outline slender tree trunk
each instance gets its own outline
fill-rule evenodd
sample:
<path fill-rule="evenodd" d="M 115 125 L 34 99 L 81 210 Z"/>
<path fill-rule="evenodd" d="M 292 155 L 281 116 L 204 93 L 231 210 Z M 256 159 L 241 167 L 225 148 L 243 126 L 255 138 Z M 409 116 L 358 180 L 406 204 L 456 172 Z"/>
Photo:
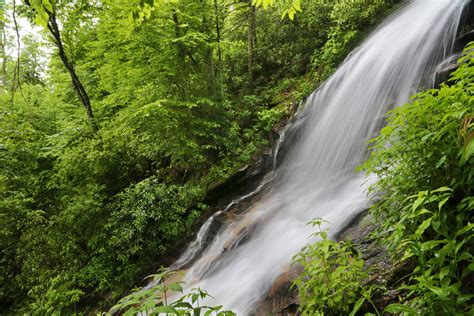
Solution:
<path fill-rule="evenodd" d="M 7 39 L 5 27 L 4 5 L 6 5 L 4 3 L 0 3 L 0 8 L 1 12 L 0 19 L 0 27 L 1 35 L 0 42 L 2 62 L 1 69 L 2 73 L 0 78 L 1 82 L 1 88 L 6 92 L 7 82 L 7 56 L 6 49 L 7 49 L 6 45 Z"/>
<path fill-rule="evenodd" d="M 1 35 L 0 33 L 1 38 L 0 41 L 1 41 L 0 45 L 1 49 L 2 59 L 1 72 L 2 70 L 0 81 L 1 79 L 1 85 L 2 89 L 6 89 L 7 83 L 7 64 L 6 43 L 6 36 L 5 25 L 2 21 L 0 24 L 1 30 Z"/>
<path fill-rule="evenodd" d="M 90 121 L 93 121 L 94 117 L 89 97 L 82 83 L 78 77 L 75 70 L 66 53 L 61 39 L 61 36 L 57 22 L 56 17 L 54 13 L 48 12 L 49 18 L 48 28 L 54 39 L 55 44 L 58 49 L 60 59 L 69 73 L 71 78 L 74 89 L 77 95 L 85 109 L 88 117 Z"/>
<path fill-rule="evenodd" d="M 210 9 L 206 3 L 202 0 L 200 2 L 203 7 L 202 29 L 202 33 L 207 35 L 208 41 L 208 45 L 205 50 L 205 61 L 206 69 L 205 69 L 207 85 L 208 95 L 217 95 L 216 80 L 216 72 L 212 47 L 212 42 L 213 38 L 212 33 L 212 28 L 213 20 L 210 16 Z"/>
<path fill-rule="evenodd" d="M 13 76 L 11 86 L 11 104 L 13 107 L 15 95 L 17 89 L 20 89 L 21 94 L 23 95 L 21 88 L 20 75 L 20 60 L 21 46 L 19 30 L 18 24 L 16 16 L 16 12 L 17 8 L 15 0 L 13 0 L 12 17 L 14 28 L 16 35 L 16 40 L 17 48 L 16 46 L 17 56 L 15 66 L 13 72 Z"/>
<path fill-rule="evenodd" d="M 215 19 L 216 33 L 216 37 L 218 45 L 218 56 L 219 64 L 223 63 L 222 62 L 222 54 L 220 45 L 221 41 L 220 27 L 220 23 L 219 19 L 220 19 L 218 4 L 218 0 L 214 0 L 214 9 Z"/>
<path fill-rule="evenodd" d="M 248 48 L 248 71 L 249 79 L 253 81 L 253 71 L 254 57 L 254 53 L 256 41 L 256 7 L 251 4 L 251 1 L 249 1 L 248 27 L 248 44 L 247 42 Z"/>

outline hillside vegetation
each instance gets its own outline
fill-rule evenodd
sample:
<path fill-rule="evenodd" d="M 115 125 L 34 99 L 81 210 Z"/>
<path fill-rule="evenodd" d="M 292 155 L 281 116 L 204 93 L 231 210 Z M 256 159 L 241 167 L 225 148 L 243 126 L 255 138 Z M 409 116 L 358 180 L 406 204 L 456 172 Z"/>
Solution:
<path fill-rule="evenodd" d="M 208 206 L 202 203 L 208 189 L 222 183 L 269 144 L 269 132 L 289 112 L 290 106 L 318 86 L 357 43 L 397 1 L 305 1 L 289 10 L 284 0 L 267 9 L 256 8 L 247 1 L 207 0 L 141 1 L 26 0 L 12 1 L 1 8 L 2 58 L 0 100 L 1 107 L 0 134 L 0 314 L 30 313 L 39 315 L 85 313 L 95 307 L 106 308 L 161 264 L 167 264 L 194 230 L 193 225 Z M 23 36 L 18 50 L 15 28 L 26 22 L 37 26 L 34 36 Z M 282 12 L 293 19 L 281 18 Z"/>

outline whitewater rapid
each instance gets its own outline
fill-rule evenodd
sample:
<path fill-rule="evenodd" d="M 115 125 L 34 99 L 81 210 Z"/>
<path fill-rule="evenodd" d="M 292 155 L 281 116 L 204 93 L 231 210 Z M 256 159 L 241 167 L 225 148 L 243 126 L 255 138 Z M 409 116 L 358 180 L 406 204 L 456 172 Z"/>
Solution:
<path fill-rule="evenodd" d="M 411 95 L 421 88 L 430 87 L 433 83 L 435 66 L 451 55 L 464 1 L 416 0 L 409 2 L 401 9 L 388 18 L 353 52 L 328 81 L 308 98 L 303 110 L 299 115 L 303 123 L 297 128 L 289 128 L 286 133 L 297 133 L 283 161 L 264 181 L 257 191 L 251 193 L 244 199 L 259 193 L 260 197 L 244 210 L 233 216 L 224 217 L 228 208 L 215 214 L 204 224 L 194 242 L 190 244 L 173 268 L 187 268 L 184 278 L 190 288 L 200 287 L 214 296 L 204 303 L 211 305 L 221 305 L 242 315 L 250 315 L 254 306 L 268 290 L 276 278 L 288 269 L 293 256 L 309 241 L 308 236 L 315 230 L 306 224 L 313 218 L 322 218 L 329 222 L 328 226 L 333 234 L 351 218 L 368 207 L 366 187 L 370 182 L 354 169 L 366 159 L 369 139 L 376 135 L 384 123 L 387 110 L 408 102 Z M 210 235 L 210 227 L 219 216 L 223 224 L 219 231 Z M 212 242 L 203 242 L 210 237 Z"/>

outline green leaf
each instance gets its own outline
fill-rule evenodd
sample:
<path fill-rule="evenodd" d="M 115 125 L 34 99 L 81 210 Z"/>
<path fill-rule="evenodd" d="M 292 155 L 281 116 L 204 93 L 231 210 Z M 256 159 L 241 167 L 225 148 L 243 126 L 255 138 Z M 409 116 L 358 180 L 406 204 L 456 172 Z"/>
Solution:
<path fill-rule="evenodd" d="M 350 314 L 349 316 L 355 316 L 357 312 L 358 312 L 362 305 L 365 301 L 365 297 L 364 297 L 360 299 L 354 304 L 354 305 L 353 309 Z"/>
<path fill-rule="evenodd" d="M 192 309 L 193 307 L 190 303 L 182 301 L 179 301 L 174 303 L 171 305 L 175 308 L 179 308 Z"/>
<path fill-rule="evenodd" d="M 447 297 L 449 295 L 449 291 L 448 291 L 445 289 L 432 285 L 428 286 L 429 291 L 430 290 L 438 296 L 441 297 Z"/>
<path fill-rule="evenodd" d="M 392 304 L 388 306 L 387 306 L 382 313 L 382 314 L 387 313 L 406 313 L 409 315 L 416 315 L 418 314 L 415 309 L 407 305 L 397 304 Z"/>
<path fill-rule="evenodd" d="M 435 168 L 438 169 L 443 165 L 446 160 L 446 159 L 447 158 L 445 154 L 436 164 Z"/>
<path fill-rule="evenodd" d="M 49 0 L 42 0 L 42 4 L 45 9 L 50 12 L 53 12 L 53 6 Z"/>
<path fill-rule="evenodd" d="M 299 12 L 302 12 L 300 1 L 301 0 L 293 0 L 293 4 L 292 5 L 295 10 Z"/>
<path fill-rule="evenodd" d="M 432 240 L 422 243 L 421 247 L 422 251 L 427 251 L 432 249 L 441 244 L 445 244 L 449 242 L 449 241 L 445 239 L 443 240 Z"/>
<path fill-rule="evenodd" d="M 294 19 L 295 14 L 295 10 L 292 8 L 288 10 L 288 15 L 289 19 L 293 21 Z"/>
<path fill-rule="evenodd" d="M 176 314 L 178 313 L 176 309 L 170 306 L 158 306 L 153 309 L 153 311 L 156 313 L 172 313 Z"/>
<path fill-rule="evenodd" d="M 448 187 L 441 187 L 431 192 L 445 192 L 452 191 L 454 190 Z"/>
<path fill-rule="evenodd" d="M 473 272 L 474 270 L 474 262 L 472 263 L 470 263 L 467 268 L 470 272 Z"/>
<path fill-rule="evenodd" d="M 174 291 L 181 292 L 183 292 L 183 290 L 182 286 L 178 283 L 172 283 L 168 285 L 168 288 Z"/>
<path fill-rule="evenodd" d="M 433 218 L 431 217 L 423 221 L 423 222 L 417 229 L 415 233 L 415 236 L 419 238 L 425 231 L 430 225 Z"/>
<path fill-rule="evenodd" d="M 415 211 L 425 200 L 425 195 L 421 194 L 417 195 L 419 196 L 415 202 L 414 202 L 412 206 L 412 210 Z"/>
<path fill-rule="evenodd" d="M 439 279 L 442 281 L 450 272 L 450 270 L 449 266 L 444 266 L 441 270 L 439 274 Z"/>

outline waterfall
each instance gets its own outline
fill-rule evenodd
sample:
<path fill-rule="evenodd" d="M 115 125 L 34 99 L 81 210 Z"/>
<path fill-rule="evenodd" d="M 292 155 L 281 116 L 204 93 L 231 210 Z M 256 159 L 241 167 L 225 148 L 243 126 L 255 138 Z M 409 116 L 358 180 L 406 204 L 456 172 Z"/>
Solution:
<path fill-rule="evenodd" d="M 175 266 L 189 265 L 183 280 L 192 288 L 199 287 L 206 290 L 213 296 L 206 304 L 221 305 L 242 315 L 250 314 L 253 306 L 268 290 L 274 280 L 282 273 L 287 270 L 293 256 L 308 242 L 313 229 L 306 224 L 313 218 L 322 218 L 329 222 L 328 227 L 333 234 L 349 219 L 368 207 L 366 188 L 368 181 L 363 175 L 355 172 L 355 167 L 362 163 L 368 154 L 368 141 L 376 135 L 385 122 L 386 113 L 389 109 L 406 103 L 417 90 L 432 86 L 434 70 L 439 63 L 450 55 L 465 1 L 443 0 L 413 0 L 384 21 L 346 60 L 328 81 L 307 99 L 303 111 L 299 114 L 304 119 L 284 159 L 272 173 L 270 184 L 265 183 L 265 190 L 254 197 L 250 206 L 236 214 L 222 219 L 223 225 L 208 244 L 202 242 L 216 216 L 224 216 L 225 211 L 215 214 L 204 226 L 194 243 L 189 246 Z"/>

